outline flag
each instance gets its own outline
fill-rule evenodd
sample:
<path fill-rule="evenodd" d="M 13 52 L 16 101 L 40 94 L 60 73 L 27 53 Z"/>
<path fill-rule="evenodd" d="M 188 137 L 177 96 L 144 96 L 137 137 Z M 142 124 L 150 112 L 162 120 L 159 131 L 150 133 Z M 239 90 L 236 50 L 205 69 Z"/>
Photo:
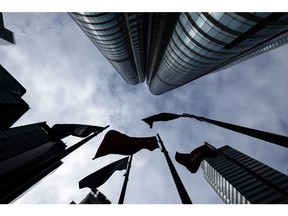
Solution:
<path fill-rule="evenodd" d="M 116 170 L 122 170 L 126 169 L 129 157 L 128 157 L 121 159 L 110 164 L 106 166 L 87 176 L 80 181 L 79 182 L 79 188 L 89 187 L 91 190 L 95 189 L 105 183 Z"/>
<path fill-rule="evenodd" d="M 150 127 L 151 129 L 153 126 L 153 122 L 158 121 L 169 121 L 180 117 L 184 117 L 181 115 L 170 113 L 161 113 L 159 114 L 158 114 L 148 117 L 144 119 L 142 119 L 143 121 L 147 123 Z"/>
<path fill-rule="evenodd" d="M 212 149 L 208 146 L 207 145 L 203 145 L 195 149 L 189 154 L 185 154 L 176 152 L 175 158 L 177 162 L 184 166 L 192 173 L 196 173 L 202 161 L 203 160 L 208 157 L 212 158 L 217 156 L 219 155 L 216 151 Z"/>
<path fill-rule="evenodd" d="M 126 135 L 114 130 L 110 130 L 105 134 L 104 138 L 99 147 L 93 159 L 110 154 L 132 155 L 133 154 L 144 148 L 149 150 L 152 151 L 157 148 L 159 147 L 157 141 L 156 136 L 152 137 L 130 137 Z"/>
<path fill-rule="evenodd" d="M 86 137 L 92 133 L 95 132 L 99 131 L 103 129 L 103 127 L 89 125 L 73 124 L 56 124 L 51 128 L 50 137 L 52 140 L 56 140 L 64 138 L 70 135 L 76 136 L 79 137 Z"/>

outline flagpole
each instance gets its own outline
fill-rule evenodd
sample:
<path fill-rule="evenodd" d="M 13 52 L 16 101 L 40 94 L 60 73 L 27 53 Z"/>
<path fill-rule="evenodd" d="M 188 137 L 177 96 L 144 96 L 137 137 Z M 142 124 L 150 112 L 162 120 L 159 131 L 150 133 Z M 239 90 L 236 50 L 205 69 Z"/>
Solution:
<path fill-rule="evenodd" d="M 8 203 L 12 201 L 11 199 L 13 196 L 13 194 L 17 193 L 17 190 L 20 190 L 22 187 L 31 182 L 49 168 L 53 166 L 57 163 L 62 159 L 71 153 L 90 140 L 109 127 L 109 125 L 83 139 L 77 143 L 70 147 L 66 149 L 62 152 L 57 155 L 50 158 L 40 163 L 31 170 L 26 171 L 23 175 L 17 177 L 10 181 L 6 183 L 1 185 L 0 189 L 1 193 L 0 198 L 0 203 Z M 5 187 L 10 186 L 14 184 L 18 181 L 20 177 L 25 179 L 26 177 L 27 181 L 28 182 L 26 182 L 17 188 L 14 188 L 14 191 L 5 191 Z M 37 173 L 39 174 L 33 177 L 35 178 L 29 178 L 32 173 Z"/>
<path fill-rule="evenodd" d="M 252 175 L 256 178 L 261 180 L 263 182 L 268 185 L 279 193 L 287 199 L 288 199 L 288 193 L 272 183 L 268 181 L 260 175 L 247 168 L 247 167 L 243 165 L 236 160 L 232 158 L 226 154 L 222 151 L 216 148 L 210 144 L 206 142 L 204 142 L 204 143 L 219 154 L 225 157 L 226 159 L 231 161 L 236 164 L 243 169 Z"/>
<path fill-rule="evenodd" d="M 163 143 L 163 142 L 160 137 L 159 134 L 157 134 L 158 140 L 160 144 L 161 148 L 161 152 L 162 151 L 164 155 L 171 173 L 177 189 L 180 197 L 183 204 L 192 204 L 192 202 L 181 180 L 173 164 Z"/>
<path fill-rule="evenodd" d="M 210 119 L 199 116 L 195 116 L 197 115 L 183 113 L 182 117 L 187 117 L 197 119 L 198 121 L 202 121 L 228 129 L 237 132 L 256 138 L 284 147 L 288 148 L 288 137 L 263 131 L 258 130 L 241 126 L 236 125 Z"/>
<path fill-rule="evenodd" d="M 130 155 L 126 170 L 126 173 L 124 174 L 125 178 L 123 184 L 121 192 L 119 199 L 118 204 L 122 204 L 124 203 L 124 199 L 126 191 L 127 185 L 129 179 L 129 175 L 131 166 L 132 160 L 133 155 Z"/>

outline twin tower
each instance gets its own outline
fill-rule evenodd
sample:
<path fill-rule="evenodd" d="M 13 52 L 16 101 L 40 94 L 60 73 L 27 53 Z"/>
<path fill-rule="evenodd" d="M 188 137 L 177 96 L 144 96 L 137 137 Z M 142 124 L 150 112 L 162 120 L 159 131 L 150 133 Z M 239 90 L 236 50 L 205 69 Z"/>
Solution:
<path fill-rule="evenodd" d="M 157 95 L 170 91 L 211 72 L 218 71 L 252 58 L 262 53 L 283 45 L 288 42 L 288 13 L 226 13 L 222 12 L 210 13 L 99 13 L 68 13 L 128 84 L 135 85 L 146 81 L 151 93 Z"/>

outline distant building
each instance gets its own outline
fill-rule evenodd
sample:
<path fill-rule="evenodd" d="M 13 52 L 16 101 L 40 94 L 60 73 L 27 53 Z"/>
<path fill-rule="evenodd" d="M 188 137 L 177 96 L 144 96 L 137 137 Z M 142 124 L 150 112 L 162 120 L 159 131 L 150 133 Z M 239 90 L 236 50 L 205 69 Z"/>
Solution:
<path fill-rule="evenodd" d="M 234 160 L 234 161 L 225 158 L 224 156 L 220 155 L 214 158 L 207 158 L 201 163 L 201 167 L 204 171 L 204 177 L 224 202 L 228 204 L 280 204 L 288 204 L 288 176 L 285 175 L 262 163 L 228 146 L 219 148 L 223 153 Z"/>
<path fill-rule="evenodd" d="M 93 191 L 91 190 L 87 196 L 78 204 L 111 204 L 111 201 L 108 200 L 105 195 L 100 192 L 100 191 L 96 189 Z M 70 204 L 76 204 L 73 200 Z"/>
<path fill-rule="evenodd" d="M 221 12 L 203 13 L 106 13 L 82 12 L 84 13 L 68 13 L 128 84 L 137 85 L 145 80 L 152 94 L 159 95 L 179 87 L 200 77 L 213 72 L 222 70 L 276 48 L 286 44 L 288 40 L 288 13 L 227 13 Z"/>
<path fill-rule="evenodd" d="M 14 35 L 14 33 L 4 27 L 4 25 L 3 16 L 1 12 L 0 14 L 0 46 L 6 45 L 15 44 Z"/>
<path fill-rule="evenodd" d="M 44 122 L 34 124 L 16 127 L 0 131 L 0 203 L 10 203 L 35 184 L 54 170 L 62 164 L 62 160 L 40 169 L 35 167 L 39 164 L 64 151 L 66 146 L 61 140 L 57 141 L 51 141 L 49 135 L 51 128 Z"/>
<path fill-rule="evenodd" d="M 0 130 L 9 128 L 10 127 L 26 112 L 30 109 L 28 105 L 21 97 L 26 93 L 26 89 L 5 69 L 1 64 L 0 67 Z"/>

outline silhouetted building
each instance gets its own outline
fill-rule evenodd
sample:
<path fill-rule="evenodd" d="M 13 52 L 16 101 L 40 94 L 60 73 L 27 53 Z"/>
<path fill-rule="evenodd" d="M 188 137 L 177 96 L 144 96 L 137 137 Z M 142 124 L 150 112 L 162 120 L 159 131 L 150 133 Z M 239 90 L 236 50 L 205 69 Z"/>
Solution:
<path fill-rule="evenodd" d="M 229 146 L 225 146 L 218 149 L 221 151 L 231 159 L 228 159 L 221 155 L 214 158 L 207 158 L 201 163 L 201 167 L 204 171 L 204 177 L 225 203 L 234 204 L 267 204 L 271 203 L 275 204 L 288 203 L 288 176 L 285 175 L 262 163 L 236 150 Z"/>
<path fill-rule="evenodd" d="M 15 44 L 14 35 L 14 33 L 4 27 L 4 25 L 3 16 L 1 12 L 0 14 L 0 46 L 5 45 Z"/>
<path fill-rule="evenodd" d="M 44 122 L 34 124 L 16 127 L 0 131 L 0 203 L 8 203 L 14 200 L 24 192 L 50 173 L 62 164 L 62 160 L 40 169 L 36 168 L 39 164 L 60 153 L 65 150 L 66 146 L 61 140 L 57 141 L 51 141 L 49 135 L 51 128 Z"/>
<path fill-rule="evenodd" d="M 111 204 L 111 201 L 108 200 L 105 195 L 100 192 L 99 190 L 95 189 L 96 190 L 91 190 L 87 196 L 78 204 Z M 70 204 L 77 204 L 73 201 L 72 200 Z"/>
<path fill-rule="evenodd" d="M 144 81 L 145 77 L 150 90 L 153 94 L 158 95 L 174 89 L 211 72 L 219 71 L 287 43 L 288 39 L 288 13 L 224 13 L 220 12 L 212 13 L 98 13 L 87 13 L 69 13 L 74 20 L 125 80 L 127 83 L 135 85 Z"/>
<path fill-rule="evenodd" d="M 26 89 L 1 65 L 0 66 L 0 130 L 2 129 L 6 129 L 13 125 L 24 113 L 28 111 L 29 107 L 27 103 L 21 98 L 26 92 Z"/>

